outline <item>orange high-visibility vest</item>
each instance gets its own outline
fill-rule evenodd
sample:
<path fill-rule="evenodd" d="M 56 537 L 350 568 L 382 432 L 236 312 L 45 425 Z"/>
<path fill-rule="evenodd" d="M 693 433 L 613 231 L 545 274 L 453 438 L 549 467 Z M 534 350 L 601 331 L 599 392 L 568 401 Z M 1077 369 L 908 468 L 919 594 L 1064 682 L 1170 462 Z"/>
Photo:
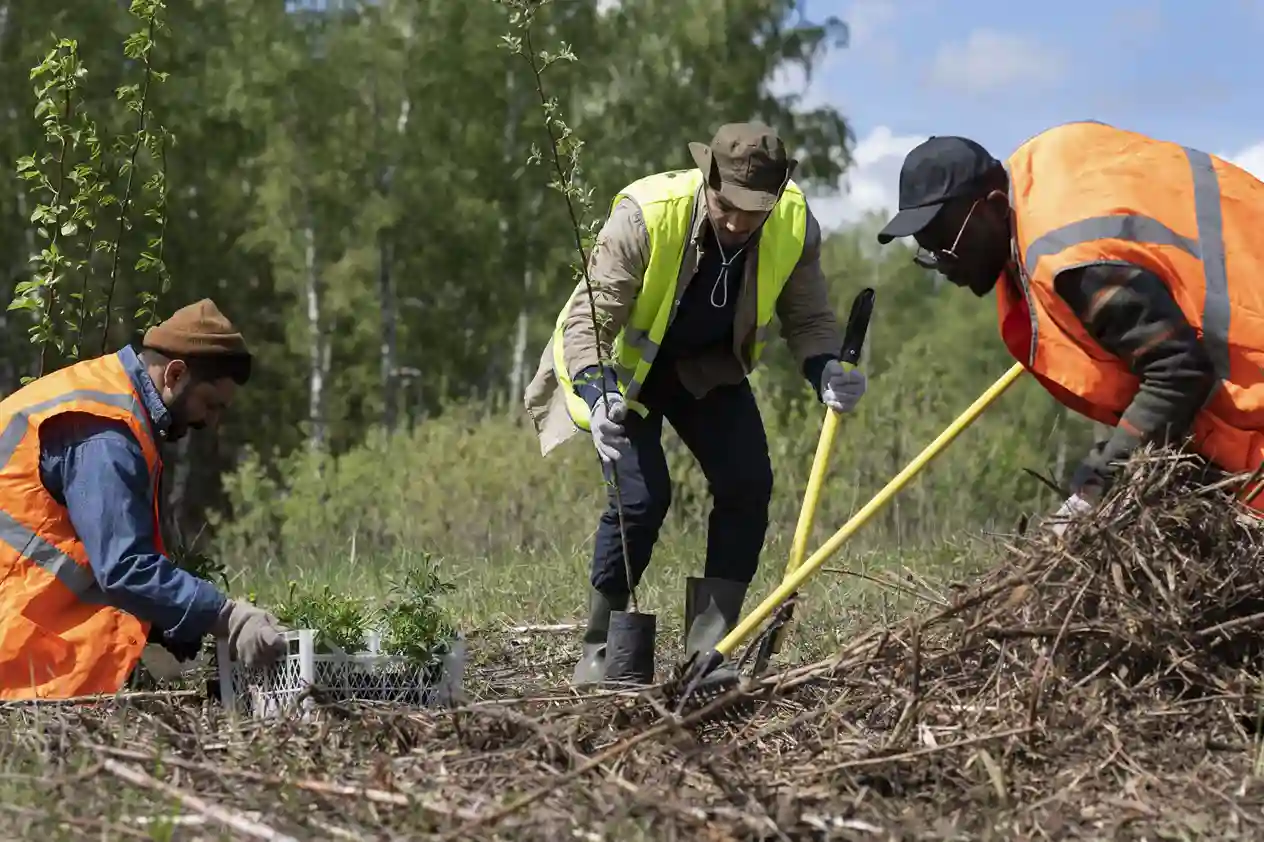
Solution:
<path fill-rule="evenodd" d="M 1101 349 L 1053 287 L 1060 271 L 1096 263 L 1124 262 L 1146 269 L 1162 279 L 1209 352 L 1218 384 L 1194 420 L 1192 431 L 1196 452 L 1228 472 L 1251 472 L 1264 461 L 1264 229 L 1264 184 L 1241 168 L 1207 153 L 1098 123 L 1084 122 L 1055 127 L 1022 144 L 1008 161 L 1017 283 L 1003 278 L 997 286 L 1001 336 L 1013 356 L 1062 404 L 1101 423 L 1116 425 L 1137 392 L 1140 382 L 1124 361 Z M 1264 492 L 1251 505 L 1264 510 Z"/>
<path fill-rule="evenodd" d="M 125 421 L 140 444 L 148 466 L 154 492 L 155 535 L 163 552 L 158 531 L 158 486 L 162 464 L 148 414 L 117 354 L 80 362 L 32 382 L 0 402 L 0 699 L 61 698 L 118 691 L 137 663 L 147 639 L 149 625 L 124 611 L 108 606 L 92 572 L 84 546 L 75 533 L 66 508 L 55 501 L 41 483 L 39 467 L 41 426 L 53 417 L 70 411 Z"/>

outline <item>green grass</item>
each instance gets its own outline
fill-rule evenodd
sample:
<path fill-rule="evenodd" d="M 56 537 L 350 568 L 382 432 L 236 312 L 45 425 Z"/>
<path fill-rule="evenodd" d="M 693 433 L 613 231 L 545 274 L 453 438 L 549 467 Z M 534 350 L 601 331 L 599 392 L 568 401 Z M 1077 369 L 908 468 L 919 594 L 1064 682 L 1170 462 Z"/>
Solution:
<path fill-rule="evenodd" d="M 392 435 L 373 430 L 361 445 L 336 456 L 303 450 L 283 459 L 248 458 L 225 482 L 232 510 L 215 524 L 210 555 L 227 562 L 233 589 L 274 605 L 286 598 L 291 582 L 368 599 L 383 598 L 390 578 L 424 555 L 437 560 L 441 577 L 454 586 L 441 603 L 464 632 L 518 625 L 582 622 L 587 604 L 591 542 L 607 494 L 591 444 L 580 434 L 545 458 L 523 412 L 468 402 Z M 966 578 L 986 566 L 994 552 L 980 535 L 1011 532 L 1021 516 L 1052 511 L 1061 501 L 1022 469 L 1059 474 L 1089 438 L 1088 425 L 1068 418 L 1031 379 L 1022 379 L 873 517 L 825 566 L 862 575 L 822 571 L 806 587 L 800 620 L 784 654 L 791 659 L 821 656 L 853 633 L 858 624 L 927 608 L 904 587 L 875 583 L 872 578 L 915 576 L 933 583 Z M 991 379 L 992 357 L 972 367 L 934 353 L 920 340 L 904 344 L 890 366 L 870 378 L 869 394 L 839 430 L 809 544 L 809 553 L 821 545 L 949 424 Z M 747 598 L 748 611 L 770 593 L 782 576 L 821 426 L 822 408 L 775 356 L 752 377 L 768 436 L 775 481 L 768 534 L 757 579 Z M 672 508 L 639 593 L 640 609 L 658 615 L 660 663 L 667 663 L 679 636 L 686 576 L 702 574 L 710 496 L 698 465 L 668 427 L 664 440 L 674 485 Z M 578 633 L 567 638 L 577 653 Z"/>
<path fill-rule="evenodd" d="M 973 542 L 958 544 L 945 543 L 906 554 L 840 552 L 805 587 L 795 635 L 786 651 L 786 657 L 818 657 L 831 650 L 860 624 L 895 618 L 931 604 L 942 582 L 964 579 L 984 568 L 991 556 L 987 547 Z M 463 630 L 494 629 L 510 626 L 583 622 L 587 602 L 588 556 L 576 553 L 563 557 L 530 556 L 443 560 L 443 576 L 456 587 L 440 601 Z M 638 591 L 641 611 L 657 614 L 661 636 L 679 636 L 684 606 L 685 577 L 700 574 L 703 542 L 688 536 L 673 544 L 666 538 Z M 304 564 L 298 575 L 330 586 L 332 591 L 376 599 L 385 597 L 387 576 L 411 563 L 408 552 L 351 563 L 334 557 Z M 745 609 L 752 610 L 780 583 L 789 541 L 776 541 L 766 548 L 759 573 L 748 594 Z M 255 592 L 262 605 L 286 600 L 285 582 L 274 575 L 259 579 L 245 577 L 242 585 Z M 874 579 L 891 579 L 890 585 Z"/>

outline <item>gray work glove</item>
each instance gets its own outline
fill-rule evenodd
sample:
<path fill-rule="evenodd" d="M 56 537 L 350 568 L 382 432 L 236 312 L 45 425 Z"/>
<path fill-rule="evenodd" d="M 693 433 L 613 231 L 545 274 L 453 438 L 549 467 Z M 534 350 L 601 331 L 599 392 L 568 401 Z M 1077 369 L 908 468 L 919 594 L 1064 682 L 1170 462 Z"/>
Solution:
<path fill-rule="evenodd" d="M 269 666 L 286 655 L 289 646 L 281 634 L 286 630 L 276 617 L 244 600 L 229 599 L 220 611 L 213 629 L 213 634 L 218 638 L 226 638 L 233 657 L 251 669 L 262 666 Z"/>
<path fill-rule="evenodd" d="M 1093 509 L 1094 504 L 1079 494 L 1074 494 L 1065 500 L 1061 506 L 1046 522 L 1051 531 L 1057 536 L 1062 537 L 1068 526 L 1075 520 Z"/>
<path fill-rule="evenodd" d="M 859 369 L 846 370 L 838 360 L 830 360 L 823 369 L 821 384 L 821 400 L 834 411 L 842 413 L 851 412 L 866 391 L 867 379 Z"/>
<path fill-rule="evenodd" d="M 590 429 L 595 446 L 602 461 L 608 463 L 617 461 L 629 445 L 622 422 L 626 419 L 627 407 L 622 395 L 617 392 L 607 392 L 604 397 L 597 400 L 590 414 Z M 607 400 L 609 407 L 607 414 Z"/>

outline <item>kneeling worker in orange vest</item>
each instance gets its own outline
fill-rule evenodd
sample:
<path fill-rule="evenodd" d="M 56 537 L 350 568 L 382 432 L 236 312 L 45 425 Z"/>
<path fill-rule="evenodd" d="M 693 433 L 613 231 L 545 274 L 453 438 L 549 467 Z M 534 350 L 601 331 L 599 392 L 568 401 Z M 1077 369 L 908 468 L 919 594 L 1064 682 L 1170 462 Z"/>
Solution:
<path fill-rule="evenodd" d="M 229 599 L 213 585 L 178 568 L 166 557 L 159 530 L 160 444 L 181 438 L 191 429 L 213 428 L 251 372 L 251 357 L 241 336 L 209 299 L 184 308 L 145 334 L 140 352 L 132 348 L 75 364 L 37 379 L 0 402 L 0 699 L 61 698 L 119 691 L 152 636 L 174 651 L 192 651 L 207 633 L 227 639 L 236 657 L 251 666 L 271 662 L 286 651 L 277 619 L 245 601 Z"/>
<path fill-rule="evenodd" d="M 912 235 L 923 252 L 915 260 L 981 297 L 996 289 L 1000 334 L 1009 351 L 1062 404 L 1112 429 L 1072 475 L 1069 496 L 1053 520 L 1059 533 L 1070 519 L 1092 508 L 1110 482 L 1119 462 L 1143 442 L 1176 442 L 1191 434 L 1193 450 L 1226 472 L 1252 471 L 1264 461 L 1264 201 L 1264 184 L 1242 169 L 1207 153 L 1091 121 L 1056 126 L 1027 141 L 1002 165 L 975 142 L 957 137 L 933 137 L 907 154 L 900 176 L 899 211 L 878 236 L 881 243 Z M 1251 504 L 1264 509 L 1264 494 Z"/>

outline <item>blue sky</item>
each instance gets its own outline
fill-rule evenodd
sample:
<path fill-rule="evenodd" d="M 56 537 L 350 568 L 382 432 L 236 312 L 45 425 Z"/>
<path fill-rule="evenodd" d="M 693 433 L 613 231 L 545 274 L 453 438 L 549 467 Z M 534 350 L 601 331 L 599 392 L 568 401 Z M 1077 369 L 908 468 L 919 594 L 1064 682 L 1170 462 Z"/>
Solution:
<path fill-rule="evenodd" d="M 824 225 L 833 227 L 853 220 L 866 210 L 889 208 L 895 199 L 900 163 L 908 149 L 932 133 L 970 136 L 1002 159 L 1028 137 L 1052 125 L 1075 119 L 1094 119 L 1189 145 L 1229 158 L 1264 178 L 1264 21 L 1264 0 L 1207 0 L 1202 5 L 1186 0 L 1065 0 L 1024 4 L 991 0 L 801 0 L 809 19 L 835 14 L 851 26 L 851 44 L 828 54 L 809 83 L 788 76 L 777 81 L 779 89 L 803 91 L 808 102 L 834 104 L 854 125 L 857 164 L 845 180 L 848 194 L 840 198 L 810 197 Z"/>

